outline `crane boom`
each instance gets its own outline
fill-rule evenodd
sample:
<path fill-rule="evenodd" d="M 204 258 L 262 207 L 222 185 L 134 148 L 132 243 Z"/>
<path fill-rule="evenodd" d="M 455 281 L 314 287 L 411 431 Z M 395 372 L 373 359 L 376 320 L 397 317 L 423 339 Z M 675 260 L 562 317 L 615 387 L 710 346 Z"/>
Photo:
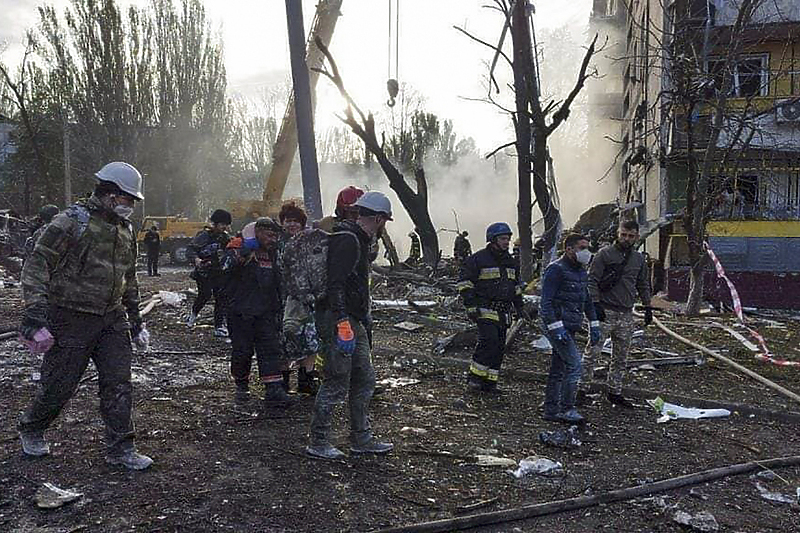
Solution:
<path fill-rule="evenodd" d="M 293 91 L 289 97 L 279 133 L 274 146 L 272 166 L 266 179 L 263 195 L 263 201 L 268 212 L 275 213 L 279 210 L 283 194 L 298 146 L 298 139 L 294 95 Z M 321 64 L 324 56 L 315 43 L 315 39 L 319 38 L 325 45 L 329 45 L 340 13 L 340 8 L 343 0 L 320 0 L 317 6 L 315 15 L 306 45 L 306 64 L 310 66 Z M 312 70 L 309 74 L 309 78 L 313 104 L 316 85 L 320 74 Z"/>

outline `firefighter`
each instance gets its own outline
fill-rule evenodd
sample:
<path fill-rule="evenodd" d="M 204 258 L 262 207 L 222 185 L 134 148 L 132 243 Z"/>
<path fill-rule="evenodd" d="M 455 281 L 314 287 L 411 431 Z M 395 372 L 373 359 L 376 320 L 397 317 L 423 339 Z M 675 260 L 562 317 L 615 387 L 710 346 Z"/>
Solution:
<path fill-rule="evenodd" d="M 506 331 L 511 322 L 512 307 L 521 318 L 529 318 L 523 307 L 522 287 L 520 283 L 519 266 L 508 252 L 512 231 L 508 224 L 500 222 L 489 225 L 486 231 L 487 247 L 468 257 L 462 266 L 458 289 L 467 310 L 468 317 L 477 323 L 478 339 L 469 372 L 468 386 L 471 390 L 490 393 L 498 393 L 497 383 L 504 354 Z"/>
<path fill-rule="evenodd" d="M 221 268 L 229 277 L 227 288 L 230 304 L 228 312 L 228 321 L 232 346 L 231 355 L 231 373 L 236 386 L 235 401 L 240 404 L 249 400 L 249 379 L 253 353 L 255 352 L 260 378 L 265 388 L 264 404 L 271 407 L 285 407 L 291 400 L 283 386 L 282 369 L 284 365 L 284 355 L 280 337 L 282 314 L 282 302 L 279 271 L 276 263 L 278 239 L 283 229 L 269 217 L 263 217 L 243 228 L 243 236 L 232 239 L 228 244 Z"/>
<path fill-rule="evenodd" d="M 146 248 L 148 276 L 153 277 L 157 277 L 161 275 L 158 272 L 158 262 L 160 253 L 161 239 L 157 225 L 153 224 L 144 237 L 143 242 Z"/>
<path fill-rule="evenodd" d="M 328 248 L 327 295 L 316 305 L 316 322 L 325 352 L 322 384 L 316 398 L 311 420 L 310 441 L 305 451 L 310 457 L 326 459 L 341 459 L 345 454 L 331 444 L 330 435 L 334 407 L 349 397 L 351 452 L 383 454 L 393 450 L 393 444 L 378 441 L 372 434 L 368 413 L 375 386 L 375 374 L 371 359 L 371 346 L 370 289 L 369 284 L 370 256 L 369 247 L 374 238 L 392 218 L 391 202 L 383 193 L 373 191 L 363 194 L 354 205 L 358 208 L 359 214 L 355 221 L 346 220 L 336 226 Z"/>
<path fill-rule="evenodd" d="M 577 388 L 581 375 L 582 362 L 575 340 L 575 333 L 582 327 L 584 313 L 590 322 L 590 343 L 596 346 L 600 338 L 600 327 L 593 304 L 588 292 L 588 276 L 586 267 L 591 260 L 590 243 L 584 235 L 570 234 L 565 239 L 563 255 L 547 267 L 543 276 L 540 306 L 540 313 L 548 340 L 552 346 L 551 364 L 546 386 L 543 419 L 573 424 L 583 422 L 585 418 L 575 409 Z"/>
<path fill-rule="evenodd" d="M 192 241 L 191 248 L 195 257 L 195 268 L 191 275 L 198 285 L 198 293 L 187 321 L 188 327 L 193 327 L 200 312 L 205 305 L 213 296 L 214 300 L 214 336 L 219 337 L 228 337 L 228 331 L 225 325 L 226 315 L 225 284 L 225 277 L 221 271 L 220 259 L 225 250 L 230 238 L 227 232 L 232 222 L 231 213 L 222 209 L 216 209 L 209 219 L 211 224 L 199 232 Z"/>
<path fill-rule="evenodd" d="M 471 245 L 468 239 L 468 231 L 464 231 L 457 235 L 454 244 L 454 257 L 459 266 L 463 265 L 464 261 L 472 254 Z"/>
<path fill-rule="evenodd" d="M 94 174 L 97 182 L 93 195 L 87 200 L 71 206 L 54 218 L 41 235 L 23 271 L 22 279 L 25 307 L 20 332 L 34 353 L 44 353 L 40 387 L 32 403 L 20 420 L 19 433 L 24 453 L 31 456 L 46 456 L 50 450 L 43 434 L 76 390 L 91 358 L 98 372 L 100 408 L 105 425 L 108 463 L 136 470 L 145 469 L 153 463 L 150 458 L 136 452 L 134 445 L 134 426 L 132 418 L 131 341 L 146 351 L 150 338 L 139 312 L 139 294 L 136 272 L 137 245 L 130 219 L 136 200 L 144 200 L 141 190 L 142 176 L 132 165 L 113 161 Z"/>
<path fill-rule="evenodd" d="M 35 229 L 32 230 L 31 236 L 26 239 L 24 247 L 26 260 L 31 255 L 38 239 L 44 231 L 46 227 L 59 212 L 59 208 L 51 203 L 40 208 L 35 222 Z"/>

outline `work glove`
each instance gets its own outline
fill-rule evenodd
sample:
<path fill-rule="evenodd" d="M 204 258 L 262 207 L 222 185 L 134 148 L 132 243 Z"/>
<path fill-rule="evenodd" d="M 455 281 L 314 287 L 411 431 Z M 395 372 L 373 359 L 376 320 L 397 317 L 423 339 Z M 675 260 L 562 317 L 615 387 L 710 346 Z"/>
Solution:
<path fill-rule="evenodd" d="M 600 342 L 601 334 L 601 330 L 599 324 L 595 326 L 591 326 L 589 331 L 590 335 L 590 342 L 591 346 L 596 346 Z"/>
<path fill-rule="evenodd" d="M 596 313 L 597 319 L 597 320 L 601 322 L 605 322 L 606 320 L 606 316 L 605 311 L 601 303 L 599 302 L 594 302 L 593 305 Z"/>
<path fill-rule="evenodd" d="M 480 313 L 479 309 L 475 308 L 467 308 L 467 316 L 470 320 L 475 321 L 477 321 L 480 317 Z"/>
<path fill-rule="evenodd" d="M 28 347 L 33 354 L 40 354 L 48 351 L 54 343 L 54 339 L 48 328 L 47 313 L 47 304 L 31 305 L 25 311 L 20 327 L 20 335 L 21 339 Z"/>
<path fill-rule="evenodd" d="M 337 327 L 336 344 L 341 352 L 347 355 L 351 355 L 354 353 L 356 346 L 355 336 L 349 321 L 345 319 L 338 322 Z"/>
<path fill-rule="evenodd" d="M 644 324 L 645 326 L 649 326 L 653 321 L 653 317 L 652 308 L 648 306 L 644 308 Z"/>

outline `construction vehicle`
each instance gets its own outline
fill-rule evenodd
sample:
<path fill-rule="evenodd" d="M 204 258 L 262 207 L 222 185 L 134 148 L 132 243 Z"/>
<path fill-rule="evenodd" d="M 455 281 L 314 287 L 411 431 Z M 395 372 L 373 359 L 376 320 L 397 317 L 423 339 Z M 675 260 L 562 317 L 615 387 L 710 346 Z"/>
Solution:
<path fill-rule="evenodd" d="M 147 232 L 153 225 L 157 226 L 161 239 L 161 253 L 168 253 L 172 262 L 176 264 L 190 264 L 191 258 L 190 244 L 195 235 L 205 227 L 205 222 L 194 221 L 182 216 L 146 216 L 140 230 L 137 235 L 137 241 L 140 251 L 144 252 L 142 242 Z"/>
<path fill-rule="evenodd" d="M 231 201 L 228 205 L 236 226 L 254 220 L 260 216 L 277 217 L 281 207 L 283 194 L 298 146 L 298 139 L 294 93 L 290 92 L 285 112 L 274 147 L 272 165 L 266 179 L 262 199 L 242 199 Z M 318 37 L 326 46 L 330 44 L 337 20 L 341 14 L 340 9 L 343 0 L 320 0 L 317 5 L 315 15 L 306 45 L 306 64 L 310 67 L 320 65 L 325 57 L 314 42 Z M 312 98 L 320 74 L 310 69 L 309 76 Z"/>

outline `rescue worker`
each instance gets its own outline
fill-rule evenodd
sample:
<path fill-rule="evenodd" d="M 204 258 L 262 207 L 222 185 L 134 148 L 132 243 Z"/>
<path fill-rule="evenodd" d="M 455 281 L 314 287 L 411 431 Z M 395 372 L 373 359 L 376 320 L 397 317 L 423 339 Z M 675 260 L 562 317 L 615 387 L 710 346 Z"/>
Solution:
<path fill-rule="evenodd" d="M 468 239 L 468 231 L 464 231 L 457 235 L 454 244 L 454 257 L 458 265 L 462 265 L 467 258 L 472 255 L 471 245 Z"/>
<path fill-rule="evenodd" d="M 243 237 L 234 238 L 228 243 L 226 253 L 222 263 L 222 271 L 228 275 L 227 289 L 229 298 L 228 322 L 232 346 L 230 369 L 236 386 L 235 401 L 240 404 L 249 400 L 249 379 L 253 355 L 255 351 L 260 379 L 265 388 L 264 404 L 271 407 L 284 407 L 292 401 L 284 389 L 281 371 L 284 365 L 284 355 L 280 337 L 282 314 L 282 301 L 279 270 L 276 263 L 278 242 L 282 229 L 275 221 L 267 217 L 262 217 L 249 224 L 242 231 Z"/>
<path fill-rule="evenodd" d="M 38 239 L 44 231 L 46 227 L 59 212 L 58 206 L 51 204 L 40 207 L 36 220 L 35 228 L 32 231 L 31 236 L 26 239 L 24 247 L 26 260 L 32 253 Z"/>
<path fill-rule="evenodd" d="M 194 254 L 195 268 L 192 275 L 197 284 L 198 294 L 195 300 L 187 323 L 189 327 L 193 327 L 200 312 L 207 302 L 214 297 L 214 337 L 228 337 L 228 331 L 225 324 L 226 316 L 225 279 L 221 269 L 220 259 L 225 250 L 230 238 L 227 232 L 232 222 L 231 213 L 222 209 L 216 209 L 209 219 L 211 224 L 199 232 L 192 241 L 191 248 Z"/>
<path fill-rule="evenodd" d="M 543 276 L 540 306 L 540 314 L 547 337 L 552 347 L 551 363 L 546 386 L 543 419 L 573 424 L 585 421 L 575 407 L 577 389 L 581 374 L 581 357 L 578 351 L 574 336 L 582 326 L 584 313 L 590 321 L 590 344 L 596 345 L 600 337 L 599 323 L 587 289 L 588 285 L 586 267 L 591 259 L 588 239 L 582 235 L 571 234 L 566 237 L 563 255 L 547 267 Z"/>
<path fill-rule="evenodd" d="M 632 312 L 637 295 L 645 307 L 645 327 L 652 322 L 650 277 L 646 257 L 634 248 L 639 238 L 639 226 L 636 221 L 628 220 L 619 224 L 616 242 L 601 249 L 593 259 L 589 273 L 588 289 L 600 322 L 600 342 L 594 346 L 588 346 L 584 355 L 584 366 L 582 383 L 587 386 L 594 378 L 593 372 L 606 338 L 611 337 L 613 346 L 607 376 L 608 391 L 607 398 L 611 404 L 626 408 L 633 408 L 632 404 L 622 395 L 624 374 L 632 337 L 636 325 Z M 580 399 L 585 399 L 585 388 Z"/>
<path fill-rule="evenodd" d="M 335 211 L 333 216 L 327 216 L 316 222 L 316 227 L 331 234 L 335 226 L 345 220 L 357 220 L 359 211 L 353 206 L 356 202 L 364 193 L 363 189 L 353 186 L 348 186 L 339 191 L 337 195 Z"/>
<path fill-rule="evenodd" d="M 143 242 L 146 248 L 148 274 L 150 277 L 159 276 L 158 269 L 158 262 L 160 253 L 161 239 L 157 225 L 153 224 L 150 229 L 146 232 Z"/>
<path fill-rule="evenodd" d="M 415 230 L 409 233 L 408 235 L 411 240 L 411 244 L 410 251 L 409 255 L 406 261 L 406 264 L 411 265 L 417 264 L 421 258 L 421 247 L 419 238 L 416 232 L 416 227 Z"/>
<path fill-rule="evenodd" d="M 279 221 L 284 230 L 279 247 L 279 263 L 282 250 L 287 240 L 298 234 L 307 226 L 307 216 L 303 208 L 288 202 L 283 205 L 279 214 Z M 315 368 L 316 355 L 310 355 L 300 360 L 297 378 L 297 392 L 311 395 L 315 395 L 318 390 L 318 374 Z M 290 371 L 286 367 L 283 372 L 283 379 L 284 387 L 288 392 Z M 296 360 L 291 353 L 287 353 L 290 359 Z M 287 352 L 291 352 L 287 344 Z M 292 273 L 285 273 L 286 276 Z"/>
<path fill-rule="evenodd" d="M 134 426 L 132 418 L 131 340 L 145 351 L 150 338 L 139 312 L 139 294 L 136 272 L 137 245 L 130 219 L 136 200 L 143 200 L 141 175 L 132 165 L 113 161 L 94 174 L 98 181 L 91 198 L 71 206 L 53 218 L 40 237 L 22 273 L 23 294 L 25 305 L 20 332 L 34 353 L 44 353 L 40 387 L 33 402 L 22 416 L 18 427 L 24 453 L 31 456 L 45 456 L 50 452 L 44 433 L 76 390 L 91 358 L 99 375 L 100 410 L 105 424 L 108 463 L 136 470 L 145 469 L 153 463 L 150 458 L 136 452 L 134 445 Z"/>
<path fill-rule="evenodd" d="M 515 309 L 519 317 L 528 318 L 523 306 L 522 289 L 520 282 L 519 266 L 508 252 L 512 231 L 508 224 L 501 222 L 490 224 L 486 231 L 487 247 L 468 257 L 462 267 L 458 288 L 469 318 L 477 323 L 478 339 L 469 371 L 468 386 L 471 390 L 490 393 L 498 393 L 497 383 L 504 355 L 506 331 L 511 322 L 511 309 Z"/>
<path fill-rule="evenodd" d="M 367 192 L 355 202 L 359 215 L 355 221 L 345 220 L 336 225 L 330 239 L 328 253 L 327 294 L 316 306 L 316 322 L 325 353 L 322 384 L 317 395 L 311 419 L 310 440 L 305 452 L 312 457 L 326 459 L 339 459 L 345 455 L 330 443 L 331 426 L 334 407 L 349 397 L 351 452 L 383 454 L 393 450 L 393 444 L 378 441 L 372 434 L 368 413 L 375 384 L 375 374 L 371 359 L 372 328 L 370 306 L 369 272 L 370 268 L 369 247 L 375 237 L 392 217 L 391 203 L 385 195 L 379 192 Z"/>

